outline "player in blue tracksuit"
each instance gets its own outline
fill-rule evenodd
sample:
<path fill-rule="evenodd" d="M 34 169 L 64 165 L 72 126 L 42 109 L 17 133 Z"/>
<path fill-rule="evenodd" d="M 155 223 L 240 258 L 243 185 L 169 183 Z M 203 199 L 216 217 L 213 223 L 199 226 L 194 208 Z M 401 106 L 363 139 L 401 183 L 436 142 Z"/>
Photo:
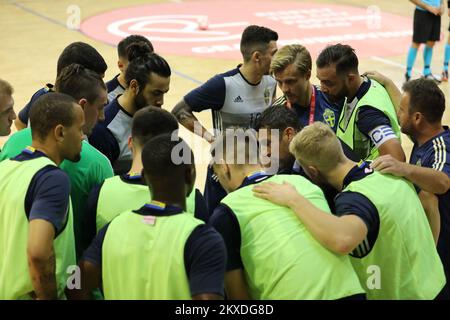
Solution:
<path fill-rule="evenodd" d="M 417 79 L 404 84 L 404 90 L 398 114 L 402 132 L 410 136 L 414 144 L 409 164 L 397 161 L 390 156 L 382 156 L 373 162 L 372 167 L 378 170 L 405 177 L 413 182 L 417 188 L 423 204 L 426 210 L 431 227 L 437 241 L 437 249 L 443 264 L 448 282 L 438 297 L 440 299 L 450 299 L 450 287 L 448 283 L 450 279 L 450 194 L 449 190 L 450 182 L 450 131 L 448 127 L 442 125 L 442 117 L 445 110 L 445 98 L 444 94 L 433 81 L 424 79 Z M 430 208 L 430 200 L 433 206 L 433 198 L 437 204 L 437 208 Z"/>

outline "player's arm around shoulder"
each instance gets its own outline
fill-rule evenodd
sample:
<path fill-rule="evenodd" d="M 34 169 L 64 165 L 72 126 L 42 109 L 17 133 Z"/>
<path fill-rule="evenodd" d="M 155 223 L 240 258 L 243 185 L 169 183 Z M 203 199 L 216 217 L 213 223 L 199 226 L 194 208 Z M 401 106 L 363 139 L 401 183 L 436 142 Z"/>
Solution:
<path fill-rule="evenodd" d="M 404 177 L 416 185 L 421 189 L 436 194 L 444 194 L 450 189 L 450 180 L 447 174 L 441 171 L 435 170 L 431 168 L 423 167 L 402 162 L 399 161 L 390 155 L 383 155 L 374 160 L 371 165 L 372 168 L 383 173 L 389 173 L 397 176 Z"/>
<path fill-rule="evenodd" d="M 258 184 L 253 189 L 255 196 L 265 199 L 279 205 L 289 207 L 303 223 L 312 236 L 326 248 L 336 253 L 344 255 L 351 252 L 366 238 L 368 230 L 363 220 L 356 215 L 348 214 L 340 217 L 327 213 L 316 207 L 308 200 L 298 193 L 294 186 L 286 182 L 280 185 L 272 182 Z"/>
<path fill-rule="evenodd" d="M 385 88 L 394 106 L 396 113 L 398 110 L 400 105 L 401 97 L 401 92 L 392 80 L 386 76 L 377 71 L 368 71 L 363 74 L 363 75 L 378 82 L 379 83 Z"/>

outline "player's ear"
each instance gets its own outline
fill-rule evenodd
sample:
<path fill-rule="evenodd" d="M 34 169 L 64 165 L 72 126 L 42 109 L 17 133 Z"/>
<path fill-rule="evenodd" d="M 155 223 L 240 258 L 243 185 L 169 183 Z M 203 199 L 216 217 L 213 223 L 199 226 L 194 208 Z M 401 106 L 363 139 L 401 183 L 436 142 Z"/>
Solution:
<path fill-rule="evenodd" d="M 78 102 L 78 104 L 82 107 L 83 111 L 87 102 L 88 102 L 86 98 L 81 98 Z"/>
<path fill-rule="evenodd" d="M 287 137 L 287 138 L 289 142 L 293 139 L 297 132 L 294 128 L 290 127 L 287 127 L 283 132 L 283 138 L 286 137 Z"/>
<path fill-rule="evenodd" d="M 133 93 L 134 95 L 138 95 L 139 91 L 139 85 L 136 79 L 133 79 L 130 81 L 129 88 Z"/>
<path fill-rule="evenodd" d="M 418 125 L 422 124 L 422 123 L 425 119 L 422 113 L 418 112 L 414 112 L 412 116 L 412 118 L 415 124 Z"/>
<path fill-rule="evenodd" d="M 60 124 L 58 124 L 54 129 L 53 131 L 55 140 L 58 142 L 62 142 L 64 139 L 64 126 Z"/>
<path fill-rule="evenodd" d="M 260 62 L 261 56 L 261 52 L 257 50 L 253 52 L 252 55 L 252 60 L 258 63 Z"/>
<path fill-rule="evenodd" d="M 320 176 L 320 172 L 318 170 L 315 166 L 308 166 L 308 173 L 312 176 L 310 177 L 314 179 L 313 180 L 317 181 L 317 180 Z"/>

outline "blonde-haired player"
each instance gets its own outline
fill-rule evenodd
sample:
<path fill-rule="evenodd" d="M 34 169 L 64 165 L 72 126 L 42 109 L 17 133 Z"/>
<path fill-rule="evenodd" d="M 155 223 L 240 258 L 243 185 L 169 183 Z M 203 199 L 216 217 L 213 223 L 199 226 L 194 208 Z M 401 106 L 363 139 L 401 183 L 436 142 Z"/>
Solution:
<path fill-rule="evenodd" d="M 297 192 L 293 186 L 286 182 L 282 184 L 268 183 L 256 186 L 254 190 L 257 196 L 291 208 L 315 238 L 328 249 L 338 254 L 351 254 L 352 262 L 369 299 L 434 299 L 445 285 L 445 279 L 442 264 L 437 253 L 430 228 L 420 201 L 412 184 L 403 179 L 373 171 L 367 162 L 356 163 L 346 158 L 334 133 L 327 125 L 317 122 L 302 130 L 291 142 L 290 150 L 313 181 L 318 182 L 325 182 L 342 192 L 335 198 L 336 210 L 335 215 L 330 215 L 317 208 Z"/>

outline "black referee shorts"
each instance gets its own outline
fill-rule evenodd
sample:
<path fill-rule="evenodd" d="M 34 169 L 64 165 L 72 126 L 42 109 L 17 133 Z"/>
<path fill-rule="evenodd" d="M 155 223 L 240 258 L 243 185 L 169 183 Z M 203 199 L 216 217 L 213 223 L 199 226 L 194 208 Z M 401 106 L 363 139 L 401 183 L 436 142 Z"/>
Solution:
<path fill-rule="evenodd" d="M 428 41 L 440 41 L 441 16 L 436 16 L 428 11 L 420 10 L 416 8 L 414 14 L 413 42 L 418 43 L 425 43 Z"/>

